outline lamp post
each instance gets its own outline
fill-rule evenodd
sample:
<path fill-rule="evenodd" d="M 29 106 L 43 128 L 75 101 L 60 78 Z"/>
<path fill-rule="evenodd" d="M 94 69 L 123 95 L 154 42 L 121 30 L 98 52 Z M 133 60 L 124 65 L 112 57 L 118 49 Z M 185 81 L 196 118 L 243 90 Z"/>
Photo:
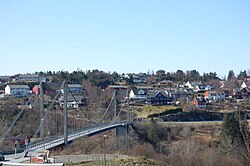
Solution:
<path fill-rule="evenodd" d="M 107 137 L 107 135 L 103 135 L 103 148 L 104 162 L 104 166 L 106 166 L 106 146 L 105 148 L 106 144 L 105 146 L 105 141 Z"/>
<path fill-rule="evenodd" d="M 16 139 L 15 142 L 15 147 L 14 151 L 15 155 L 15 158 L 17 158 L 17 145 L 18 141 Z"/>

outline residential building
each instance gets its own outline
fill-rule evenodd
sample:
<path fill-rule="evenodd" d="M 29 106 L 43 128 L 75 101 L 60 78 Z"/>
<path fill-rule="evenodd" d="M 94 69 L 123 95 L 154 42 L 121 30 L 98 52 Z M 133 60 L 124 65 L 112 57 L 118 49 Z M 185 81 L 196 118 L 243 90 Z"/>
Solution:
<path fill-rule="evenodd" d="M 240 86 L 241 90 L 243 88 L 250 88 L 250 81 L 245 81 L 247 82 L 242 82 L 241 87 Z"/>
<path fill-rule="evenodd" d="M 134 83 L 147 83 L 147 81 L 146 77 L 140 74 L 132 74 L 132 78 Z"/>
<path fill-rule="evenodd" d="M 166 105 L 169 103 L 167 102 L 172 102 L 172 101 L 167 95 L 164 91 L 159 90 L 153 91 L 155 90 L 150 90 L 149 92 L 148 90 L 147 99 L 147 104 L 154 105 Z"/>
<path fill-rule="evenodd" d="M 243 99 L 243 95 L 241 90 L 239 89 L 241 88 L 236 88 L 234 89 L 233 90 L 233 97 L 236 99 Z"/>
<path fill-rule="evenodd" d="M 80 86 L 82 85 L 76 84 L 68 84 L 69 93 L 77 94 L 81 94 L 84 93 L 84 89 Z M 64 91 L 65 90 L 61 89 L 61 92 L 64 93 Z"/>
<path fill-rule="evenodd" d="M 173 81 L 169 80 L 164 80 L 159 82 L 158 81 L 157 86 L 162 88 L 169 87 L 173 87 L 174 86 Z"/>
<path fill-rule="evenodd" d="M 146 102 L 147 96 L 148 91 L 153 89 L 152 87 L 134 86 L 136 87 L 132 87 L 129 93 L 129 99 L 133 101 L 137 101 Z"/>
<path fill-rule="evenodd" d="M 77 108 L 82 107 L 86 104 L 86 100 L 83 95 L 79 95 L 71 96 L 73 95 L 68 95 L 67 98 L 67 107 L 70 108 Z M 60 96 L 58 100 L 60 104 L 60 106 L 63 106 L 64 104 L 64 96 Z"/>
<path fill-rule="evenodd" d="M 250 97 L 250 89 L 247 87 L 243 88 L 240 89 L 242 94 L 242 97 L 245 98 L 245 99 Z"/>
<path fill-rule="evenodd" d="M 55 93 L 59 90 L 60 92 L 60 84 L 49 82 L 51 83 L 44 83 L 43 86 L 44 94 L 57 94 Z M 39 85 L 35 85 L 32 89 L 32 93 L 33 93 L 37 95 L 40 93 L 39 89 Z"/>
<path fill-rule="evenodd" d="M 209 91 L 207 90 L 204 94 L 204 98 L 209 101 L 212 100 L 224 100 L 226 96 L 224 91 Z"/>
<path fill-rule="evenodd" d="M 188 80 L 188 82 L 184 84 L 184 87 L 191 88 L 189 89 L 193 89 L 198 85 L 202 85 L 202 83 L 200 82 L 191 82 L 191 84 Z"/>
<path fill-rule="evenodd" d="M 192 100 L 192 104 L 196 106 L 198 108 L 206 108 L 207 104 L 206 105 L 206 100 L 202 97 L 195 97 L 193 101 Z"/>
<path fill-rule="evenodd" d="M 27 85 L 7 85 L 5 88 L 5 94 L 10 95 L 14 95 L 19 96 L 17 95 L 24 96 L 25 96 L 29 94 L 30 92 L 30 87 Z"/>
<path fill-rule="evenodd" d="M 10 76 L 0 76 L 0 84 L 9 83 L 10 81 Z"/>
<path fill-rule="evenodd" d="M 39 74 L 26 74 L 24 75 L 19 75 L 18 80 L 20 82 L 39 82 L 40 80 Z"/>
<path fill-rule="evenodd" d="M 189 93 L 183 90 L 175 90 L 174 94 L 173 92 L 172 95 L 173 99 L 176 100 L 188 100 L 189 96 Z"/>

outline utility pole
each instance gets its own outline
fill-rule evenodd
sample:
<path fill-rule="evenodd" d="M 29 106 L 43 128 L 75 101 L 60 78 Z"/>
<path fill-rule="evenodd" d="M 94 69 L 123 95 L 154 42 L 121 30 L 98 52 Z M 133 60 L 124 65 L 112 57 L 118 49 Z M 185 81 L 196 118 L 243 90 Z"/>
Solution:
<path fill-rule="evenodd" d="M 40 132 L 40 139 L 43 140 L 44 140 L 44 93 L 43 86 L 43 82 L 40 82 L 39 87 L 40 93 L 40 97 L 39 95 L 40 99 L 40 121 L 41 119 L 40 124 L 41 129 Z"/>
<path fill-rule="evenodd" d="M 106 166 L 106 146 L 105 141 L 107 137 L 107 135 L 104 135 L 103 138 L 103 148 L 104 162 L 104 166 Z"/>
<path fill-rule="evenodd" d="M 67 129 L 68 123 L 68 118 L 67 103 L 68 101 L 67 96 L 68 90 L 68 86 L 65 80 L 64 83 L 64 103 L 63 107 L 64 111 L 64 142 L 66 146 L 68 143 L 68 127 Z"/>

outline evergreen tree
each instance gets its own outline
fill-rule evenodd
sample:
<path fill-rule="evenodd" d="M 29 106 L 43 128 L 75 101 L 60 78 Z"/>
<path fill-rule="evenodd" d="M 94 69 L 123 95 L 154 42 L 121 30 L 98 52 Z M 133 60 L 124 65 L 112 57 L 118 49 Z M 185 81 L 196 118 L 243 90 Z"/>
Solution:
<path fill-rule="evenodd" d="M 242 79 L 247 78 L 247 73 L 245 69 L 244 71 L 240 71 L 239 76 L 238 74 L 238 79 Z"/>
<path fill-rule="evenodd" d="M 247 121 L 241 121 L 243 115 L 239 113 L 231 113 L 229 114 L 225 114 L 224 117 L 221 131 L 220 138 L 220 147 L 221 151 L 227 154 L 236 150 L 239 149 L 246 151 L 248 147 L 247 146 L 249 145 L 246 145 L 246 139 L 248 136 L 247 125 L 248 127 Z"/>
<path fill-rule="evenodd" d="M 230 70 L 228 74 L 227 80 L 234 80 L 235 78 L 235 74 L 233 70 Z"/>

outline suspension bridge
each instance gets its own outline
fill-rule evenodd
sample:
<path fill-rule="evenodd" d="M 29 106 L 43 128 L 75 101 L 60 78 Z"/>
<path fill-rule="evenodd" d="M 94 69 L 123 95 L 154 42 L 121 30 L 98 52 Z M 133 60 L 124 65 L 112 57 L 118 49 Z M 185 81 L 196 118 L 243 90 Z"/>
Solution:
<path fill-rule="evenodd" d="M 80 101 L 76 101 L 76 94 L 72 93 L 66 82 L 64 81 L 61 86 L 62 91 L 58 90 L 52 101 L 51 100 L 50 105 L 45 111 L 44 106 L 44 83 L 40 81 L 39 88 L 39 95 L 40 121 L 39 125 L 34 133 L 32 137 L 39 137 L 39 141 L 31 142 L 28 145 L 27 143 L 24 152 L 26 156 L 30 152 L 42 150 L 46 150 L 51 149 L 60 145 L 64 145 L 67 146 L 67 144 L 78 138 L 87 137 L 98 134 L 102 132 L 114 129 L 125 128 L 125 132 L 116 132 L 121 133 L 126 137 L 126 144 L 128 144 L 129 128 L 130 123 L 129 102 L 127 97 L 128 93 L 128 89 L 126 91 L 122 105 L 118 112 L 117 109 L 117 90 L 114 90 L 112 97 L 105 111 L 103 111 L 98 121 L 94 121 L 90 118 L 88 114 L 79 108 L 77 111 L 83 115 L 83 119 L 75 115 L 69 115 L 68 102 L 68 96 L 72 97 L 76 103 Z M 31 96 L 14 119 L 10 124 L 3 129 L 4 131 L 0 138 L 0 144 L 4 141 L 22 115 L 27 105 L 33 100 Z M 58 110 L 53 109 L 56 101 L 60 95 L 63 95 L 63 110 L 58 111 Z M 122 112 L 126 114 L 125 119 L 121 120 L 121 116 L 120 116 Z M 80 122 L 84 119 L 84 124 Z M 55 130 L 60 131 L 56 134 Z M 88 122 L 86 125 L 86 120 Z"/>

